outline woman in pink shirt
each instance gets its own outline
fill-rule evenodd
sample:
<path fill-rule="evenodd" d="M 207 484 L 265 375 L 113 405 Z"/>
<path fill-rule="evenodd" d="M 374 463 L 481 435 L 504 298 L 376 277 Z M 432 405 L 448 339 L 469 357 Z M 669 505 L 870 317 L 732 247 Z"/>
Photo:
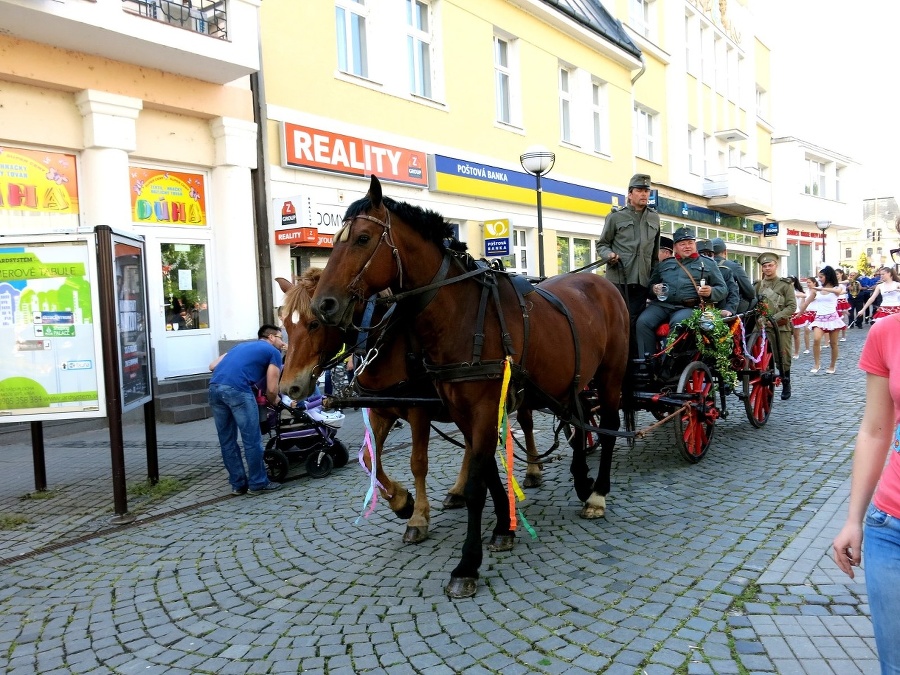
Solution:
<path fill-rule="evenodd" d="M 866 555 L 865 576 L 875 638 L 883 675 L 897 675 L 900 671 L 900 425 L 900 313 L 879 320 L 870 330 L 860 358 L 860 368 L 867 373 L 865 407 L 855 446 L 848 517 L 845 524 L 833 543 L 834 558 L 839 567 L 853 579 L 853 566 L 859 566 L 862 559 L 862 543 L 865 535 Z"/>

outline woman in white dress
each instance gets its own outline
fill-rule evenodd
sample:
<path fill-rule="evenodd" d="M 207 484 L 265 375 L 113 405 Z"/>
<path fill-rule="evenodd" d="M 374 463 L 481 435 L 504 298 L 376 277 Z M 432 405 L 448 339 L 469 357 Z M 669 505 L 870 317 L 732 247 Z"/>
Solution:
<path fill-rule="evenodd" d="M 838 268 L 836 271 L 838 282 L 842 289 L 842 293 L 838 296 L 837 311 L 840 317 L 847 323 L 847 319 L 848 313 L 851 307 L 849 300 L 848 288 L 849 284 L 849 280 L 845 275 L 842 269 Z M 846 341 L 846 336 L 847 326 L 841 329 L 840 342 Z"/>
<path fill-rule="evenodd" d="M 862 312 L 864 313 L 866 309 L 874 303 L 879 296 L 882 298 L 881 304 L 873 316 L 873 321 L 900 312 L 900 277 L 894 269 L 890 267 L 882 267 L 879 271 L 881 281 L 875 287 L 870 298 L 864 306 Z"/>
<path fill-rule="evenodd" d="M 816 312 L 815 318 L 810 322 L 809 327 L 813 332 L 813 347 L 814 367 L 809 371 L 814 374 L 820 371 L 822 342 L 823 338 L 827 333 L 829 339 L 831 355 L 831 366 L 826 370 L 826 374 L 834 374 L 838 355 L 840 331 L 846 326 L 837 311 L 838 296 L 843 292 L 833 268 L 829 266 L 825 266 L 818 275 L 820 285 L 816 285 L 815 280 L 811 278 L 806 280 L 811 294 L 804 300 L 800 313 L 809 309 Z"/>
<path fill-rule="evenodd" d="M 809 323 L 814 319 L 815 313 L 809 311 L 801 313 L 799 311 L 793 315 L 791 319 L 793 327 L 793 359 L 798 359 L 800 354 L 800 338 L 802 334 L 805 349 L 804 354 L 810 354 L 810 339 L 808 327 Z M 802 306 L 803 302 L 807 298 L 807 293 L 796 276 L 789 277 L 794 287 L 795 291 L 796 304 L 798 308 Z"/>

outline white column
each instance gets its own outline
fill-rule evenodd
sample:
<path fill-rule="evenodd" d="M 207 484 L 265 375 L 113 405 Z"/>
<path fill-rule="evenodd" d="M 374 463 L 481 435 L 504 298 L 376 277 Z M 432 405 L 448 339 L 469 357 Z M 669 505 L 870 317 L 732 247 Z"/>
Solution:
<path fill-rule="evenodd" d="M 254 209 L 250 170 L 257 167 L 256 156 L 257 125 L 252 122 L 230 118 L 217 118 L 210 121 L 210 129 L 216 144 L 216 166 L 212 169 L 211 188 L 211 220 L 216 250 L 213 285 L 216 298 L 220 340 L 230 340 L 255 338 L 259 325 L 259 287 L 257 250 L 254 223 Z"/>
<path fill-rule="evenodd" d="M 129 153 L 136 149 L 136 120 L 143 105 L 140 99 L 118 95 L 96 90 L 82 90 L 75 95 L 75 102 L 83 118 L 84 138 L 84 150 L 81 156 L 81 181 L 79 192 L 84 219 L 82 226 L 91 227 L 102 224 L 120 228 L 131 225 L 131 210 L 128 165 Z"/>

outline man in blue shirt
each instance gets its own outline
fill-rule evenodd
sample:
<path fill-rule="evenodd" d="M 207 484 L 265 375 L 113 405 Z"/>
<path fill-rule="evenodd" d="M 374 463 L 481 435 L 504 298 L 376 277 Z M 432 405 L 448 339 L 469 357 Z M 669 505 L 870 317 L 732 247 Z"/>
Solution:
<path fill-rule="evenodd" d="M 280 328 L 266 323 L 258 330 L 258 340 L 239 344 L 212 362 L 208 368 L 213 372 L 209 388 L 209 402 L 212 409 L 224 463 L 234 495 L 257 495 L 278 489 L 280 484 L 269 481 L 263 459 L 262 435 L 259 426 L 259 412 L 253 385 L 265 390 L 266 398 L 273 404 L 279 400 L 278 388 L 282 362 L 281 349 L 284 345 Z M 241 435 L 246 463 L 246 471 L 237 440 L 238 429 Z"/>
<path fill-rule="evenodd" d="M 864 305 L 868 301 L 872 294 L 874 287 L 878 284 L 879 278 L 873 274 L 859 277 L 859 282 L 861 286 L 860 296 L 862 304 L 860 306 Z M 863 322 L 867 324 L 871 323 L 871 318 L 878 306 L 872 306 L 867 311 L 867 316 L 857 315 L 857 327 L 861 328 Z"/>

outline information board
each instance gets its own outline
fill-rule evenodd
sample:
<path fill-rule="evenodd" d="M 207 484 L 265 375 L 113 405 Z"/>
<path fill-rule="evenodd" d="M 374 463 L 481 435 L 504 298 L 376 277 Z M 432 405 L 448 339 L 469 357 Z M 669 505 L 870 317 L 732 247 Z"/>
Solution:
<path fill-rule="evenodd" d="M 94 319 L 100 315 L 96 284 L 96 261 L 93 235 L 56 236 L 7 237 L 0 240 L 0 422 L 39 421 L 80 417 L 105 416 L 100 334 Z"/>
<path fill-rule="evenodd" d="M 113 268 L 116 280 L 116 292 L 115 296 L 120 380 L 123 413 L 152 400 L 151 388 L 149 336 L 149 323 L 147 319 L 147 303 L 144 247 L 143 240 L 112 233 Z"/>

